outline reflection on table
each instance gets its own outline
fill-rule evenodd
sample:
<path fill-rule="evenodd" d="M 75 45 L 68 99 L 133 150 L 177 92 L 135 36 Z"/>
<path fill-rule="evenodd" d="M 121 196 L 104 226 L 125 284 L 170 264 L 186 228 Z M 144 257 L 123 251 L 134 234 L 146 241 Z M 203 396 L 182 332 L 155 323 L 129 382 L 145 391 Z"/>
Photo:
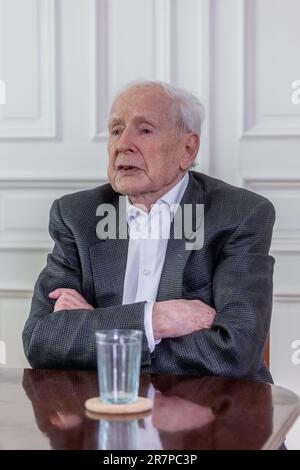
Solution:
<path fill-rule="evenodd" d="M 184 450 L 250 449 L 279 448 L 287 432 L 299 414 L 299 399 L 291 392 L 276 386 L 254 382 L 216 377 L 202 377 L 147 375 L 142 375 L 140 383 L 140 396 L 153 396 L 154 404 L 152 412 L 133 416 L 107 416 L 88 413 L 84 407 L 86 399 L 99 395 L 97 373 L 93 371 L 16 370 L 8 369 L 0 369 L 0 414 L 3 408 L 12 405 L 5 386 L 13 380 L 19 402 L 28 405 L 29 398 L 34 413 L 26 418 L 29 427 L 34 425 L 37 432 L 47 436 L 50 449 L 93 449 L 114 450 L 161 449 Z M 19 411 L 12 421 L 8 419 L 1 425 L 0 442 L 8 426 L 15 426 L 15 438 L 12 449 L 23 448 L 22 429 L 17 423 L 23 419 Z"/>

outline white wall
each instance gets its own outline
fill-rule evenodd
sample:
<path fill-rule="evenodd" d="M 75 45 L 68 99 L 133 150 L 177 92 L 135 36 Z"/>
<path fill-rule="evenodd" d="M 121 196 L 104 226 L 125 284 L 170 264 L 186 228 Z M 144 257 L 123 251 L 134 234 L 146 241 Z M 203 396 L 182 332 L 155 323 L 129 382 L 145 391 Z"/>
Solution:
<path fill-rule="evenodd" d="M 277 215 L 271 252 L 276 259 L 274 283 L 274 304 L 271 331 L 271 370 L 276 383 L 291 389 L 300 394 L 300 365 L 292 363 L 292 342 L 300 338 L 300 179 L 300 105 L 291 104 L 292 82 L 300 78 L 299 48 L 300 38 L 299 18 L 300 14 L 300 2 L 296 0 L 242 0 L 232 1 L 212 0 L 210 4 L 210 116 L 210 172 L 218 177 L 250 189 L 269 198 L 276 207 Z M 286 440 L 289 448 L 300 448 L 300 419 Z"/>
<path fill-rule="evenodd" d="M 0 104 L 0 267 L 0 340 L 6 344 L 6 363 L 10 366 L 25 365 L 20 335 L 29 307 L 33 284 L 51 246 L 47 230 L 49 208 L 54 198 L 66 193 L 100 184 L 105 181 L 107 160 L 104 127 L 109 103 L 116 90 L 131 79 L 143 77 L 165 80 L 186 87 L 201 97 L 207 109 L 207 117 L 202 139 L 199 169 L 234 184 L 243 186 L 266 196 L 275 204 L 277 215 L 272 251 L 276 259 L 273 319 L 271 333 L 271 368 L 276 383 L 294 390 L 300 394 L 300 366 L 292 363 L 292 342 L 300 337 L 300 105 L 291 104 L 292 82 L 300 78 L 299 44 L 300 40 L 300 2 L 296 0 L 90 0 L 0 0 L 0 80 L 6 81 L 6 106 Z M 288 446 L 300 449 L 299 421 L 288 438 Z"/>

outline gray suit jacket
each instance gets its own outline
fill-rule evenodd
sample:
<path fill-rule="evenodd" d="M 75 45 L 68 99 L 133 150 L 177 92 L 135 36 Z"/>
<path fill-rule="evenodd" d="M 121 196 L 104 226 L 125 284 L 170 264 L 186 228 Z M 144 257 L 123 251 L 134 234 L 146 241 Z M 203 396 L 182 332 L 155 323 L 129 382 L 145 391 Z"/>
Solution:
<path fill-rule="evenodd" d="M 256 194 L 191 170 L 189 183 L 180 204 L 204 204 L 205 237 L 203 249 L 191 251 L 185 249 L 186 239 L 170 238 L 157 295 L 157 301 L 176 299 L 199 299 L 215 308 L 217 313 L 212 328 L 199 331 L 178 338 L 162 340 L 151 355 L 144 333 L 142 357 L 142 372 L 158 373 L 212 375 L 243 377 L 271 381 L 271 376 L 264 362 L 264 347 L 270 324 L 272 305 L 272 283 L 274 259 L 268 255 L 275 216 L 274 208 L 268 200 Z M 56 200 L 51 208 L 49 230 L 55 244 L 53 252 L 48 255 L 47 262 L 36 283 L 29 317 L 23 330 L 23 343 L 26 356 L 33 367 L 72 369 L 96 368 L 96 354 L 95 331 L 103 329 L 124 328 L 144 330 L 144 302 L 122 305 L 123 287 L 127 257 L 128 239 L 99 239 L 96 234 L 97 217 L 96 210 L 100 203 L 112 203 L 118 211 L 119 194 L 115 192 L 109 183 L 97 188 L 68 195 Z M 53 312 L 54 301 L 48 298 L 49 292 L 60 287 L 77 289 L 95 309 L 91 311 L 82 309 Z"/>

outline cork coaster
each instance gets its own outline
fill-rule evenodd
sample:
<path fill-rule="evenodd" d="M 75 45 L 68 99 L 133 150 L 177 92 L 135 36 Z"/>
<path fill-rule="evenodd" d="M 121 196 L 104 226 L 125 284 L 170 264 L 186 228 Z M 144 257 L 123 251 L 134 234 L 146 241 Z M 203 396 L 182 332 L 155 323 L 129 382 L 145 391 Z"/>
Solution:
<path fill-rule="evenodd" d="M 99 397 L 96 397 L 89 399 L 85 402 L 85 406 L 87 410 L 94 413 L 113 414 L 126 414 L 141 413 L 148 410 L 152 409 L 153 402 L 150 399 L 142 397 L 138 397 L 137 401 L 132 403 L 124 404 L 108 404 L 101 401 Z"/>
<path fill-rule="evenodd" d="M 87 410 L 86 409 L 85 414 L 90 419 L 99 421 L 100 420 L 106 420 L 120 422 L 130 421 L 134 419 L 134 420 L 138 420 L 143 419 L 151 415 L 151 410 L 139 413 L 123 414 L 108 414 L 91 412 Z"/>

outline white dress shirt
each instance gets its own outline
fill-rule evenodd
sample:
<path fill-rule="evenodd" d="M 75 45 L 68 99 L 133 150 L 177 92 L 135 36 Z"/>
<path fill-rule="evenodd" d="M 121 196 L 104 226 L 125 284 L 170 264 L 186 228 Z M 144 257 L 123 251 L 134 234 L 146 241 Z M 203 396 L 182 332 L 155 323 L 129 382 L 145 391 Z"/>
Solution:
<path fill-rule="evenodd" d="M 122 304 L 137 303 L 135 302 L 146 301 L 144 312 L 144 319 L 145 331 L 150 351 L 153 352 L 155 345 L 160 341 L 154 341 L 152 322 L 152 311 L 156 296 L 164 263 L 170 230 L 172 220 L 176 211 L 176 207 L 180 202 L 188 184 L 189 177 L 187 172 L 182 179 L 169 191 L 158 200 L 152 207 L 150 212 L 148 213 L 133 205 L 127 196 L 126 202 L 127 220 L 129 228 L 129 243 Z"/>

